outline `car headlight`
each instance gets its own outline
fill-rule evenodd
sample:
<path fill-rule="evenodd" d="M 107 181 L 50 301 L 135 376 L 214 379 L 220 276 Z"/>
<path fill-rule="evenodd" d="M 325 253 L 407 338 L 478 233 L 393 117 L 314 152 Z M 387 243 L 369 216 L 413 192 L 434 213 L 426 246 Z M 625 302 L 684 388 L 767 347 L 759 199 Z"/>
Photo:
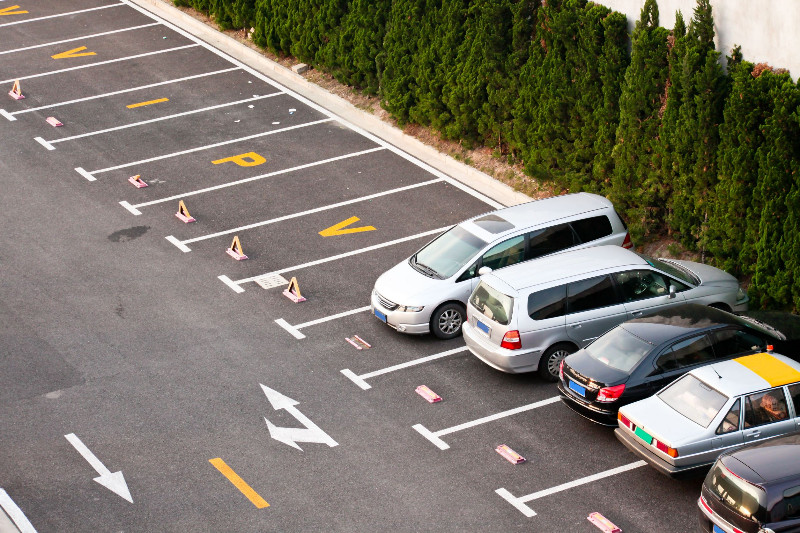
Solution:
<path fill-rule="evenodd" d="M 740 286 L 738 289 L 736 298 L 738 303 L 746 300 L 748 299 L 748 295 L 746 291 Z"/>
<path fill-rule="evenodd" d="M 424 308 L 424 306 L 404 306 L 400 305 L 402 306 L 398 306 L 397 311 L 404 312 L 421 312 Z"/>

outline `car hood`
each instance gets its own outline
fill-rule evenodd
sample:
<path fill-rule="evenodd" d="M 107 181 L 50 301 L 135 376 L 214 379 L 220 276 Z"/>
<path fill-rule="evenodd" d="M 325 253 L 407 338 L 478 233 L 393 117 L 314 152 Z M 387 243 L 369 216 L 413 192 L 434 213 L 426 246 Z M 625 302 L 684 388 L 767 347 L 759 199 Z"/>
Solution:
<path fill-rule="evenodd" d="M 738 286 L 738 280 L 733 276 L 722 270 L 712 266 L 700 263 L 690 261 L 676 260 L 670 259 L 665 261 L 678 265 L 690 271 L 698 277 L 703 285 L 717 286 L 722 285 L 727 286 L 729 285 Z"/>
<path fill-rule="evenodd" d="M 376 281 L 374 289 L 385 298 L 401 305 L 428 305 L 432 295 L 442 289 L 446 283 L 446 280 L 434 279 L 426 276 L 413 269 L 406 259 L 381 275 Z"/>
<path fill-rule="evenodd" d="M 627 405 L 620 408 L 620 412 L 629 418 L 632 422 L 652 436 L 674 448 L 701 440 L 709 430 L 692 421 L 676 411 L 656 396 L 653 396 Z"/>

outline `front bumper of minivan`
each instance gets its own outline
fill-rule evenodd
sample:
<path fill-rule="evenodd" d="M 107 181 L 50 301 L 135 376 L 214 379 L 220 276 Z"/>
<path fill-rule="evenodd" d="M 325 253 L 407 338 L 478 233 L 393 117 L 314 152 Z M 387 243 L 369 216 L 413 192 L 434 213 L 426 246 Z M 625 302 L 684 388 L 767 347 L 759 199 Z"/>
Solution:
<path fill-rule="evenodd" d="M 417 335 L 426 334 L 430 332 L 430 313 L 427 309 L 420 312 L 413 312 L 392 310 L 388 309 L 382 305 L 378 297 L 373 292 L 371 299 L 371 313 L 377 318 L 399 332 L 408 334 Z"/>
<path fill-rule="evenodd" d="M 541 357 L 541 350 L 510 350 L 493 344 L 482 332 L 478 330 L 466 320 L 462 326 L 463 336 L 466 344 L 471 353 L 488 365 L 497 370 L 508 373 L 523 373 L 536 371 Z"/>

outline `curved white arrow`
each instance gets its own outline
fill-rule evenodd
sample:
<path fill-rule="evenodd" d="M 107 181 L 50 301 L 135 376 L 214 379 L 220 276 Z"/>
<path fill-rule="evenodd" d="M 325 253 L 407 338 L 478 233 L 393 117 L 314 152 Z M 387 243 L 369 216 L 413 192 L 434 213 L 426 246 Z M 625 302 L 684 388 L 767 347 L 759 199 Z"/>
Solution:
<path fill-rule="evenodd" d="M 260 384 L 269 402 L 275 410 L 284 409 L 306 427 L 302 428 L 295 428 L 277 427 L 265 419 L 270 435 L 274 439 L 289 445 L 302 451 L 302 448 L 296 443 L 301 442 L 323 443 L 333 448 L 339 444 L 335 441 L 295 407 L 298 402 L 264 385 Z"/>
<path fill-rule="evenodd" d="M 97 482 L 131 503 L 134 503 L 121 470 L 112 474 L 103 464 L 84 444 L 75 434 L 72 433 L 64 436 L 74 447 L 100 475 L 93 480 Z"/>

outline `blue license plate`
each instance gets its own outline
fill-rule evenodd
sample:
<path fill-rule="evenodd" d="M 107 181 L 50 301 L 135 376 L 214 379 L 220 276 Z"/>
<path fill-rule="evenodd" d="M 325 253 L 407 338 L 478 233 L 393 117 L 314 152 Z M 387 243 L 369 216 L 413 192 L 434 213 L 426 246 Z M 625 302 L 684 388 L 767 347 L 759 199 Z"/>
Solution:
<path fill-rule="evenodd" d="M 713 533 L 725 533 L 724 530 L 715 524 L 714 524 L 712 529 Z"/>
<path fill-rule="evenodd" d="M 583 397 L 585 397 L 586 389 L 582 386 L 572 381 L 569 381 L 568 384 L 569 384 L 569 388 Z"/>
<path fill-rule="evenodd" d="M 491 330 L 490 326 L 478 320 L 476 322 L 476 327 L 487 335 L 489 335 Z"/>
<path fill-rule="evenodd" d="M 374 309 L 374 315 L 383 322 L 386 322 L 387 320 L 387 316 L 383 313 L 376 309 Z"/>

